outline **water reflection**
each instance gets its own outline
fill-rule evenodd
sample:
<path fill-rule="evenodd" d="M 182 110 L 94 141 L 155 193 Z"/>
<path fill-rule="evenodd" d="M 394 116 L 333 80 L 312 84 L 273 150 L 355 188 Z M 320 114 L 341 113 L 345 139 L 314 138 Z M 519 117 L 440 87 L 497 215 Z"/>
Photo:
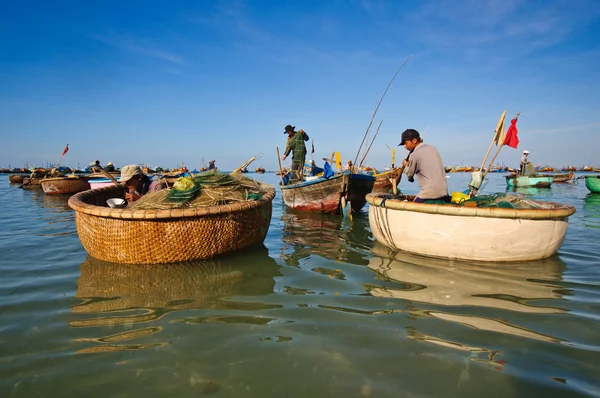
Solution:
<path fill-rule="evenodd" d="M 174 311 L 203 309 L 234 310 L 259 310 L 270 306 L 259 303 L 229 300 L 233 296 L 258 296 L 272 293 L 275 284 L 274 277 L 280 276 L 279 266 L 268 254 L 268 250 L 263 246 L 245 252 L 203 261 L 158 265 L 131 265 L 111 263 L 88 256 L 80 266 L 81 274 L 78 280 L 75 298 L 80 299 L 81 303 L 71 308 L 75 318 L 68 325 L 75 328 L 108 327 L 109 335 L 98 337 L 96 331 L 81 332 L 87 336 L 76 340 L 99 343 L 90 347 L 79 349 L 79 353 L 101 352 L 149 348 L 167 344 L 167 342 L 150 339 L 150 343 L 132 344 L 128 341 L 149 336 L 166 329 L 166 322 L 158 322 L 167 314 Z M 264 319 L 236 315 L 213 315 L 172 319 L 169 323 L 265 323 Z M 129 330 L 138 324 L 152 322 L 144 328 Z"/>
<path fill-rule="evenodd" d="M 559 281 L 565 266 L 558 256 L 543 260 L 518 263 L 491 264 L 458 262 L 447 260 L 422 257 L 403 252 L 391 252 L 384 246 L 376 244 L 372 251 L 374 255 L 369 262 L 369 267 L 385 279 L 386 283 L 371 287 L 368 292 L 374 296 L 396 298 L 407 300 L 415 306 L 415 302 L 435 305 L 438 310 L 419 310 L 411 309 L 412 315 L 430 317 L 469 326 L 476 329 L 491 331 L 546 341 L 558 342 L 559 339 L 512 324 L 505 320 L 474 315 L 467 315 L 441 311 L 439 307 L 483 307 L 532 314 L 555 314 L 564 313 L 564 309 L 538 304 L 543 300 L 562 300 L 559 286 L 552 285 L 552 281 Z"/>
<path fill-rule="evenodd" d="M 596 193 L 590 193 L 584 198 L 583 209 L 584 212 L 583 217 L 584 223 L 586 227 L 596 228 L 600 228 L 600 194 Z"/>
<path fill-rule="evenodd" d="M 559 287 L 553 286 L 550 282 L 559 280 L 566 266 L 557 255 L 545 260 L 501 264 L 456 262 L 451 260 L 423 257 L 400 251 L 393 252 L 383 245 L 377 244 L 372 248 L 373 256 L 369 262 L 369 267 L 388 280 L 403 283 L 400 287 L 396 284 L 374 287 L 371 291 L 372 295 L 400 298 L 415 301 L 447 306 L 482 306 L 529 313 L 558 313 L 563 311 L 556 308 L 533 305 L 533 301 L 545 299 L 560 299 Z"/>
<path fill-rule="evenodd" d="M 552 188 L 550 187 L 539 188 L 533 187 L 507 187 L 506 190 L 508 192 L 512 192 L 521 194 L 527 196 L 552 196 Z"/>
<path fill-rule="evenodd" d="M 366 259 L 372 238 L 368 224 L 367 214 L 357 214 L 352 221 L 339 216 L 325 215 L 302 212 L 294 212 L 286 208 L 282 212 L 281 219 L 283 223 L 282 236 L 283 244 L 281 257 L 286 264 L 298 267 L 303 259 L 307 259 L 314 255 L 317 255 L 330 260 L 361 265 L 367 265 L 368 261 Z"/>

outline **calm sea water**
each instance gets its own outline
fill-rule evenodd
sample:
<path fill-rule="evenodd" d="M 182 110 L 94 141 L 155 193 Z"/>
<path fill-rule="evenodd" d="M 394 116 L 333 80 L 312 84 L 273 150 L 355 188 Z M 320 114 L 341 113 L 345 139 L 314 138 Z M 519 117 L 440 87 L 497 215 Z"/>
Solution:
<path fill-rule="evenodd" d="M 365 210 L 351 221 L 339 218 L 293 214 L 284 208 L 279 194 L 274 201 L 272 222 L 264 246 L 202 262 L 157 266 L 118 265 L 89 258 L 78 238 L 67 198 L 46 196 L 42 192 L 16 189 L 5 175 L 0 176 L 0 193 L 4 209 L 0 214 L 0 397 L 182 397 L 193 396 L 240 397 L 459 397 L 600 396 L 600 195 L 590 195 L 584 185 L 556 184 L 550 189 L 519 190 L 523 195 L 571 204 L 577 208 L 558 256 L 542 261 L 513 264 L 474 264 L 394 253 L 374 242 Z M 468 174 L 452 173 L 449 180 L 450 190 L 464 190 L 469 179 Z M 503 174 L 496 174 L 485 189 L 487 193 L 505 191 Z M 274 184 L 279 178 L 273 174 L 249 175 Z M 401 187 L 405 193 L 417 193 L 415 185 L 402 180 Z"/>

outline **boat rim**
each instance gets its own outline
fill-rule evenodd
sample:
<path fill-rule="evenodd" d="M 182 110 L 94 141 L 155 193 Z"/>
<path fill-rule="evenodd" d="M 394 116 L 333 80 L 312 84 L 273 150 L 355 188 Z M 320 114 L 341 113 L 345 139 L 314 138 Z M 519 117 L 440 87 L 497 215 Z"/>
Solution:
<path fill-rule="evenodd" d="M 370 193 L 366 195 L 367 202 L 372 206 L 397 210 L 403 210 L 412 212 L 454 216 L 494 218 L 521 219 L 537 219 L 542 220 L 563 218 L 573 215 L 576 210 L 574 206 L 559 203 L 534 200 L 530 201 L 543 205 L 550 205 L 554 208 L 503 208 L 481 207 L 467 207 L 454 204 L 432 204 L 420 203 L 399 199 L 386 199 L 377 194 Z"/>
<path fill-rule="evenodd" d="M 121 209 L 94 205 L 85 202 L 84 199 L 97 195 L 108 194 L 114 193 L 114 191 L 124 190 L 124 186 L 120 187 L 115 185 L 88 190 L 75 194 L 69 198 L 68 205 L 77 212 L 100 217 L 117 219 L 150 220 L 185 218 L 189 218 L 201 216 L 210 216 L 243 211 L 258 208 L 273 200 L 275 196 L 275 188 L 269 184 L 269 188 L 260 200 L 253 200 L 222 205 L 166 209 L 150 209 L 146 210 L 125 208 Z"/>

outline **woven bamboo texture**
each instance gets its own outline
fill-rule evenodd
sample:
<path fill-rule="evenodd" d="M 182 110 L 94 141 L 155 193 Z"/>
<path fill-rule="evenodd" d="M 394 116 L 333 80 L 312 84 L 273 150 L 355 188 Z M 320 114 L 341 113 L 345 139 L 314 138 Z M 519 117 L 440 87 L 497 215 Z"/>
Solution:
<path fill-rule="evenodd" d="M 272 211 L 272 201 L 275 196 L 275 189 L 271 187 L 261 200 L 247 201 L 218 206 L 195 207 L 158 210 L 145 210 L 119 209 L 106 207 L 106 200 L 115 197 L 124 198 L 124 186 L 112 186 L 78 193 L 69 198 L 69 206 L 75 211 L 77 231 L 82 244 L 88 253 L 95 258 L 116 263 L 137 264 L 148 264 L 169 263 L 209 258 L 217 255 L 241 250 L 264 241 L 270 223 Z"/>

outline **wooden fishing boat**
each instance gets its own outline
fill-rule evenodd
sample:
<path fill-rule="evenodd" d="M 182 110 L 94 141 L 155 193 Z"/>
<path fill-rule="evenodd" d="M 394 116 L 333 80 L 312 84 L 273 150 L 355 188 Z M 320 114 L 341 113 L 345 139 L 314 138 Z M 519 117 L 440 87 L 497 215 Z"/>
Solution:
<path fill-rule="evenodd" d="M 9 176 L 9 182 L 11 183 L 15 183 L 20 184 L 24 182 L 24 176 L 20 174 L 12 174 L 10 175 Z"/>
<path fill-rule="evenodd" d="M 306 181 L 281 186 L 282 197 L 285 205 L 294 210 L 315 212 L 333 214 L 342 214 L 342 199 L 350 203 L 352 211 L 356 212 L 361 210 L 366 203 L 365 195 L 372 191 L 375 180 L 373 176 L 362 174 L 352 174 L 348 171 L 336 174 L 329 178 L 319 177 Z"/>
<path fill-rule="evenodd" d="M 50 195 L 73 194 L 90 189 L 89 178 L 84 176 L 69 175 L 71 176 L 52 178 L 46 178 L 41 181 L 41 187 L 45 194 Z"/>
<path fill-rule="evenodd" d="M 396 169 L 392 169 L 394 170 L 389 170 L 381 173 L 373 174 L 373 177 L 375 177 L 375 181 L 374 183 L 372 192 L 377 193 L 390 193 L 393 187 L 393 182 L 389 179 L 395 179 L 399 175 L 400 171 Z"/>
<path fill-rule="evenodd" d="M 571 171 L 570 173 L 563 173 L 543 174 L 536 174 L 536 177 L 551 177 L 553 183 L 562 182 L 567 182 L 574 178 L 575 173 Z"/>
<path fill-rule="evenodd" d="M 508 187 L 535 187 L 539 188 L 546 187 L 550 187 L 553 181 L 553 177 L 541 177 L 536 175 L 532 176 L 523 176 L 511 175 L 509 176 L 505 176 Z"/>
<path fill-rule="evenodd" d="M 260 200 L 251 200 L 219 206 L 201 206 L 162 210 L 142 210 L 111 208 L 106 205 L 108 198 L 125 198 L 125 186 L 112 186 L 78 193 L 69 198 L 69 205 L 75 212 L 76 229 L 83 246 L 90 255 L 98 259 L 118 263 L 141 264 L 169 263 L 207 258 L 230 252 L 238 251 L 263 242 L 269 227 L 272 211 L 272 201 L 275 196 L 275 189 L 270 187 Z"/>
<path fill-rule="evenodd" d="M 516 208 L 489 207 L 470 207 L 451 204 L 430 204 L 413 202 L 415 196 L 406 196 L 395 199 L 390 199 L 370 193 L 366 198 L 369 203 L 369 221 L 371 229 L 376 240 L 389 247 L 431 257 L 498 262 L 536 260 L 553 256 L 562 244 L 567 230 L 568 217 L 575 213 L 575 207 L 558 203 L 530 200 L 508 195 L 505 200 L 514 200 Z"/>
<path fill-rule="evenodd" d="M 585 176 L 585 184 L 588 189 L 593 193 L 600 193 L 600 176 Z"/>

